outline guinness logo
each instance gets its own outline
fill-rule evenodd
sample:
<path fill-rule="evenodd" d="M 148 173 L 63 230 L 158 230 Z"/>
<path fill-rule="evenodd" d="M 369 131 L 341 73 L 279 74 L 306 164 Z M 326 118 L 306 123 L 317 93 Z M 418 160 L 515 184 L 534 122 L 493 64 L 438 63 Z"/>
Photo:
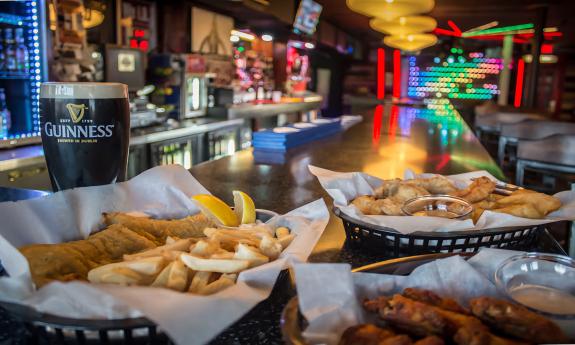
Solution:
<path fill-rule="evenodd" d="M 83 104 L 73 104 L 69 103 L 65 105 L 67 109 L 73 122 L 73 123 L 77 123 L 81 121 L 84 116 L 85 109 L 87 109 L 87 107 Z"/>

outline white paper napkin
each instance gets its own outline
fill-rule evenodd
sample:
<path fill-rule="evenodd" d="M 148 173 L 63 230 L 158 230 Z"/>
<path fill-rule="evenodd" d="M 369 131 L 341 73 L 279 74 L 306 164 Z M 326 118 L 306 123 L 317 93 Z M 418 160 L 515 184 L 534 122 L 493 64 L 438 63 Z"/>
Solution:
<path fill-rule="evenodd" d="M 319 264 L 299 264 L 294 267 L 300 310 L 309 324 L 303 335 L 310 344 L 337 344 L 342 334 L 347 328 L 374 317 L 365 312 L 359 303 L 367 298 L 374 298 L 381 295 L 389 295 L 400 292 L 407 287 L 417 287 L 433 291 L 440 295 L 453 298 L 463 305 L 467 305 L 470 299 L 482 296 L 490 296 L 498 298 L 504 298 L 491 281 L 496 269 L 503 260 L 520 252 L 485 248 L 468 261 L 459 256 L 455 256 L 430 262 L 417 268 L 408 276 L 399 276 L 369 273 L 350 273 L 350 267 L 346 264 L 323 265 Z M 568 335 L 575 338 L 575 320 L 568 323 L 557 323 Z"/>
<path fill-rule="evenodd" d="M 199 212 L 189 196 L 209 192 L 182 166 L 161 166 L 147 171 L 127 182 L 104 186 L 81 188 L 60 192 L 38 199 L 0 203 L 0 218 L 3 224 L 0 228 L 0 260 L 10 276 L 0 278 L 0 300 L 24 304 L 43 312 L 72 318 L 113 319 L 134 317 L 143 315 L 155 322 L 178 344 L 202 344 L 210 340 L 250 310 L 258 303 L 268 297 L 280 272 L 295 262 L 305 262 L 329 221 L 329 212 L 323 200 L 317 200 L 279 217 L 278 224 L 288 226 L 297 236 L 276 261 L 242 272 L 236 285 L 211 296 L 200 296 L 158 288 L 91 284 L 82 282 L 54 282 L 34 291 L 27 262 L 16 248 L 29 243 L 55 243 L 87 237 L 93 231 L 99 229 L 102 211 L 143 211 L 161 218 L 181 217 Z"/>
<path fill-rule="evenodd" d="M 528 227 L 563 220 L 575 220 L 575 191 L 564 191 L 554 195 L 562 201 L 562 208 L 550 214 L 544 219 L 530 219 L 517 217 L 512 215 L 488 211 L 484 211 L 477 224 L 473 224 L 472 219 L 462 220 L 448 219 L 437 217 L 416 217 L 373 215 L 364 215 L 351 203 L 356 197 L 364 195 L 374 195 L 374 189 L 383 183 L 381 179 L 361 172 L 340 173 L 309 165 L 310 172 L 317 177 L 319 182 L 326 191 L 334 200 L 334 205 L 347 215 L 364 222 L 395 229 L 401 233 L 406 234 L 417 231 L 432 232 L 469 231 L 474 230 L 521 226 Z M 462 174 L 446 176 L 461 189 L 471 183 L 471 179 L 482 176 L 486 176 L 495 181 L 498 180 L 486 171 L 477 171 Z M 416 177 L 430 177 L 435 174 L 426 174 L 416 175 L 408 169 L 405 173 L 404 179 L 412 179 Z"/>

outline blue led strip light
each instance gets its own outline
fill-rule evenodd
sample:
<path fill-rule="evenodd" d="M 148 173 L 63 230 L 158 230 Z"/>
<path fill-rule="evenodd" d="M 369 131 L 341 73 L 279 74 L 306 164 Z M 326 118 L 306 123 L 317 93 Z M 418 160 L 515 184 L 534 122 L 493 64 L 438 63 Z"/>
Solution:
<path fill-rule="evenodd" d="M 28 48 L 29 58 L 28 62 L 29 66 L 29 76 L 31 97 L 32 129 L 29 133 L 15 134 L 2 139 L 15 139 L 26 138 L 40 135 L 39 104 L 39 90 L 42 79 L 41 66 L 42 62 L 40 52 L 40 13 L 41 7 L 39 1 L 25 1 L 25 16 L 22 16 L 23 23 L 17 24 L 24 26 L 25 34 L 25 42 Z"/>
<path fill-rule="evenodd" d="M 431 63 L 418 62 L 415 56 L 409 57 L 409 68 L 408 97 L 427 98 L 470 99 L 491 99 L 499 93 L 498 86 L 498 75 L 502 68 L 502 60 L 497 58 L 485 58 L 482 53 L 475 52 L 466 55 L 462 54 L 453 54 L 443 59 L 435 57 Z"/>

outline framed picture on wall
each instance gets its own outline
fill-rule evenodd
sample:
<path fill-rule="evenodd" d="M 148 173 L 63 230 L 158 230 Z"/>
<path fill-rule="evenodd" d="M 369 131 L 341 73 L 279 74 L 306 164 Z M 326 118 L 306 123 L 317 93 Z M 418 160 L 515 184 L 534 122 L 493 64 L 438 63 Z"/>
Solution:
<path fill-rule="evenodd" d="M 234 20 L 230 17 L 196 7 L 192 7 L 191 43 L 192 51 L 196 53 L 222 55 L 232 56 L 232 44 L 230 40 L 230 33 L 234 26 Z"/>

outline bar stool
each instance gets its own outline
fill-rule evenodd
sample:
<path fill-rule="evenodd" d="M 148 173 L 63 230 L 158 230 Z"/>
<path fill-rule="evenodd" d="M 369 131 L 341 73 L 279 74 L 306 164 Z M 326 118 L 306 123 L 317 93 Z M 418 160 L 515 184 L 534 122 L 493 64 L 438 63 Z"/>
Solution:
<path fill-rule="evenodd" d="M 499 143 L 499 136 L 502 124 L 512 124 L 521 122 L 529 119 L 536 120 L 542 120 L 546 118 L 542 115 L 537 113 L 522 113 L 502 112 L 498 112 L 490 115 L 480 116 L 475 118 L 475 130 L 476 136 L 482 143 L 492 156 L 496 157 Z"/>
<path fill-rule="evenodd" d="M 498 146 L 498 158 L 500 167 L 503 167 L 507 154 L 507 149 L 511 146 L 516 148 L 518 140 L 537 140 L 545 138 L 555 134 L 575 134 L 575 123 L 562 122 L 556 121 L 530 120 L 526 120 L 521 122 L 512 124 L 501 124 L 500 129 L 501 127 Z M 515 157 L 511 152 L 509 155 L 509 163 L 513 163 L 515 161 Z"/>
<path fill-rule="evenodd" d="M 494 102 L 492 100 L 488 100 L 474 107 L 474 112 L 476 117 L 484 116 L 493 114 L 499 111 L 500 111 L 500 107 Z"/>
<path fill-rule="evenodd" d="M 534 170 L 543 173 L 545 177 L 553 179 L 553 186 L 550 190 L 554 190 L 555 178 L 553 175 L 561 175 L 575 174 L 575 139 L 575 135 L 556 134 L 546 138 L 538 140 L 519 140 L 517 147 L 516 178 L 516 184 L 520 186 L 524 185 L 524 177 L 526 169 Z M 541 190 L 544 188 L 536 188 Z"/>
<path fill-rule="evenodd" d="M 522 113 L 502 112 L 498 112 L 493 114 L 482 116 L 476 117 L 475 122 L 475 127 L 476 135 L 480 138 L 482 133 L 492 133 L 499 134 L 502 124 L 515 124 L 527 120 L 544 120 L 547 118 L 543 115 L 538 113 Z"/>

